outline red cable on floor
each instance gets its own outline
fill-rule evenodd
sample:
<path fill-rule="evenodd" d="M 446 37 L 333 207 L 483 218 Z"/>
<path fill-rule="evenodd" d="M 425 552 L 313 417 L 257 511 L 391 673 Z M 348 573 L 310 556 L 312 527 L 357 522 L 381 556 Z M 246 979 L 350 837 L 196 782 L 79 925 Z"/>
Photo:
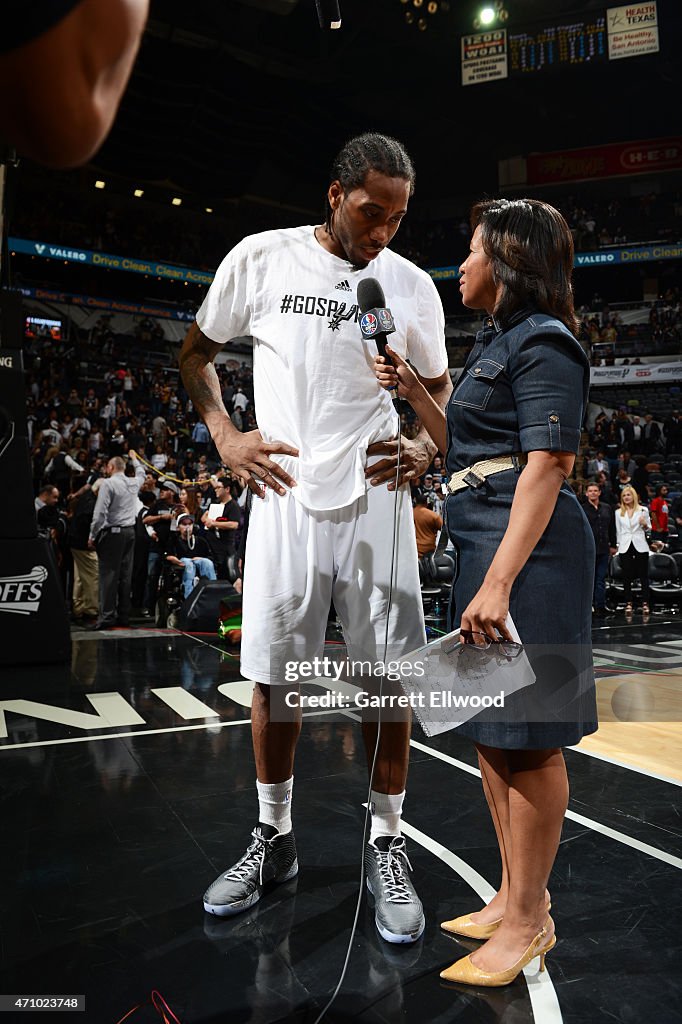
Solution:
<path fill-rule="evenodd" d="M 152 990 L 149 1000 L 136 1006 L 126 1013 L 116 1024 L 123 1024 L 131 1015 L 144 1006 L 150 1003 L 159 1014 L 164 1024 L 181 1024 L 181 1022 L 170 1008 L 161 994 L 156 990 Z"/>

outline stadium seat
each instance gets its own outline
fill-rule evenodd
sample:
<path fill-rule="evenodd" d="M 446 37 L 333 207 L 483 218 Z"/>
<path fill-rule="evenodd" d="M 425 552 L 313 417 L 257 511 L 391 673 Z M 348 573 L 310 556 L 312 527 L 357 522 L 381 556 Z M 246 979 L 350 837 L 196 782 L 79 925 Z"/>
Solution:
<path fill-rule="evenodd" d="M 620 605 L 624 604 L 623 592 L 624 588 L 622 569 L 619 556 L 620 555 L 616 554 L 610 557 L 608 572 L 605 583 L 606 587 L 606 606 L 609 611 L 617 611 Z M 633 584 L 633 592 L 639 587 L 639 583 L 636 579 Z"/>
<path fill-rule="evenodd" d="M 440 618 L 445 612 L 455 574 L 455 562 L 453 556 L 445 551 L 438 551 L 423 557 L 419 560 L 419 567 L 422 597 L 427 617 Z"/>
<path fill-rule="evenodd" d="M 652 609 L 657 606 L 666 611 L 679 611 L 682 600 L 682 587 L 679 582 L 679 571 L 676 559 L 670 554 L 660 552 L 656 553 L 651 552 L 649 556 L 649 585 L 651 598 L 650 602 Z"/>
<path fill-rule="evenodd" d="M 682 551 L 674 551 L 670 553 L 675 562 L 677 566 L 678 574 L 678 579 L 682 581 Z"/>

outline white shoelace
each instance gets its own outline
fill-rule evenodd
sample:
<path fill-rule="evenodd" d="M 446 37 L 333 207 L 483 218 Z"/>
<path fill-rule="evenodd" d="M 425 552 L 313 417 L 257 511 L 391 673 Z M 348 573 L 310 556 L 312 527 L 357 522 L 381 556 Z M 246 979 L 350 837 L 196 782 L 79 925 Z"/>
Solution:
<path fill-rule="evenodd" d="M 256 828 L 251 833 L 254 841 L 250 844 L 242 858 L 222 876 L 227 880 L 245 881 L 257 863 L 259 870 L 259 883 L 263 885 L 263 868 L 267 850 L 278 836 L 268 840 Z"/>
<path fill-rule="evenodd" d="M 411 871 L 412 867 L 404 847 L 391 844 L 387 852 L 379 851 L 379 867 L 385 890 L 387 902 L 406 903 L 413 902 L 412 892 L 404 872 L 404 860 Z"/>

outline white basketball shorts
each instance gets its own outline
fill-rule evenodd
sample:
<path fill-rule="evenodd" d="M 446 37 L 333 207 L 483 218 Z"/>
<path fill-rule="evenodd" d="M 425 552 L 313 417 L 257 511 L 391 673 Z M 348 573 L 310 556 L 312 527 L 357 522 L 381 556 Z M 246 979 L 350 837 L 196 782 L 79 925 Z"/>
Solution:
<path fill-rule="evenodd" d="M 392 550 L 395 493 L 384 484 L 368 488 L 366 494 L 347 507 L 329 511 L 306 510 L 288 491 L 283 497 L 268 489 L 264 499 L 253 499 L 247 538 L 244 571 L 241 658 L 241 672 L 245 678 L 265 684 L 284 684 L 282 660 L 312 660 L 323 655 L 325 634 L 331 599 L 341 622 L 350 659 L 388 662 L 424 644 L 425 635 L 410 487 L 404 484 L 398 491 L 396 544 L 386 660 L 384 656 Z"/>

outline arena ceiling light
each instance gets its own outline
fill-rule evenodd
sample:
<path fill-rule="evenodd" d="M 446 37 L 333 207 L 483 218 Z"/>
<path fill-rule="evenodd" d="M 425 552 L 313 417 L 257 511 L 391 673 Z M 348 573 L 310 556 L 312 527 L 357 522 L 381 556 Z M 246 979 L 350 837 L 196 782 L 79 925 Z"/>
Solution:
<path fill-rule="evenodd" d="M 494 0 L 494 3 L 487 4 L 480 9 L 473 22 L 473 26 L 475 30 L 486 29 L 498 24 L 505 22 L 508 18 L 508 12 L 504 4 L 504 0 Z"/>
<path fill-rule="evenodd" d="M 213 213 L 213 208 L 207 207 L 205 207 L 205 211 L 208 215 L 209 214 Z"/>
<path fill-rule="evenodd" d="M 404 16 L 405 23 L 409 25 L 414 25 L 421 31 L 425 31 L 432 23 L 432 17 L 440 13 L 449 14 L 450 6 L 448 0 L 399 0 L 401 7 L 406 8 Z"/>
<path fill-rule="evenodd" d="M 144 190 L 138 188 L 134 190 L 134 196 L 138 198 L 142 197 L 144 193 Z"/>
<path fill-rule="evenodd" d="M 106 184 L 105 181 L 100 179 L 95 181 L 95 188 L 100 189 L 104 189 Z"/>
<path fill-rule="evenodd" d="M 177 206 L 183 205 L 182 204 L 182 199 L 178 197 L 173 197 L 171 201 L 172 205 Z"/>

